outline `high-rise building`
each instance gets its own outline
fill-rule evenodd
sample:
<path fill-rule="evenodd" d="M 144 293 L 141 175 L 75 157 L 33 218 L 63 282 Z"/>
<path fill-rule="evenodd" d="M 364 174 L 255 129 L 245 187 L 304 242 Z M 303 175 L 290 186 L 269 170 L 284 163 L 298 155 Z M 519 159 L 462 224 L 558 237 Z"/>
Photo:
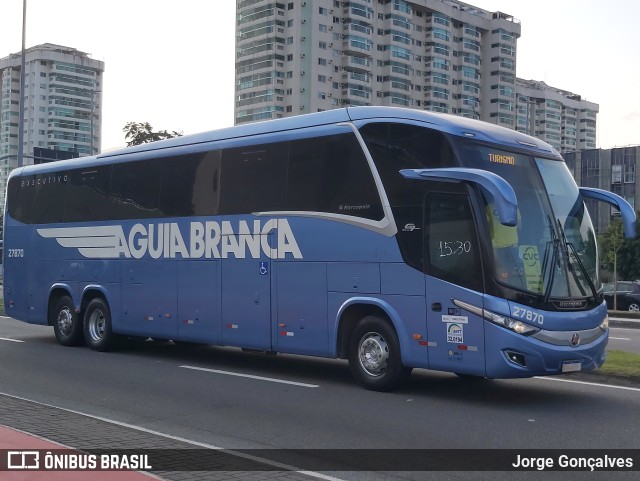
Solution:
<path fill-rule="evenodd" d="M 309 0 L 303 1 L 237 0 L 236 37 L 236 79 L 235 122 L 240 123 L 288 116 L 353 105 L 388 105 L 444 112 L 486 121 L 539 135 L 559 149 L 587 147 L 595 124 L 596 104 L 582 105 L 579 99 L 556 94 L 558 89 L 543 92 L 523 81 L 524 94 L 519 93 L 520 84 L 516 78 L 516 50 L 521 31 L 520 22 L 512 16 L 501 12 L 492 12 L 455 0 Z M 575 130 L 570 122 L 575 117 L 577 124 Z M 560 111 L 556 129 L 555 111 Z M 583 127 L 590 130 L 580 135 Z M 589 124 L 581 124 L 582 116 Z"/>
<path fill-rule="evenodd" d="M 594 149 L 596 145 L 596 120 L 599 109 L 598 104 L 583 100 L 580 95 L 548 86 L 544 82 L 517 78 L 516 82 L 517 102 L 517 130 L 544 140 L 555 147 L 558 151 L 565 152 L 583 149 Z"/>
<path fill-rule="evenodd" d="M 35 154 L 48 158 L 56 156 L 50 151 L 60 151 L 81 156 L 94 154 L 100 151 L 102 114 L 102 76 L 105 63 L 90 58 L 87 54 L 72 48 L 50 44 L 44 44 L 27 49 L 25 55 L 24 129 L 23 134 L 24 165 L 46 161 Z M 4 205 L 6 181 L 10 171 L 18 166 L 19 126 L 21 52 L 0 59 L 0 204 Z"/>
<path fill-rule="evenodd" d="M 283 3 L 266 0 L 238 0 L 236 35 L 236 123 L 317 111 L 352 105 L 387 105 L 432 110 L 492 121 L 512 128 L 516 127 L 515 94 L 516 41 L 520 34 L 520 23 L 511 16 L 497 12 L 493 13 L 456 1 L 424 0 L 358 0 L 352 1 L 312 0 Z M 503 111 L 494 100 L 503 100 L 511 109 Z"/>

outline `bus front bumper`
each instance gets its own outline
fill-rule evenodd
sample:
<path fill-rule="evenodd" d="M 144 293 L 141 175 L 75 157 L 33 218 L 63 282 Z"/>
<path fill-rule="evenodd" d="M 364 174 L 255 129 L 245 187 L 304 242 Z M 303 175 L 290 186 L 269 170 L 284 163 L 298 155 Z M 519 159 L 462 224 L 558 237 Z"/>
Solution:
<path fill-rule="evenodd" d="M 605 350 L 608 342 L 608 330 L 597 328 L 580 331 L 541 331 L 532 336 L 524 336 L 485 321 L 486 374 L 488 378 L 513 378 L 564 374 L 574 372 L 592 371 L 599 368 L 604 363 L 606 356 Z"/>

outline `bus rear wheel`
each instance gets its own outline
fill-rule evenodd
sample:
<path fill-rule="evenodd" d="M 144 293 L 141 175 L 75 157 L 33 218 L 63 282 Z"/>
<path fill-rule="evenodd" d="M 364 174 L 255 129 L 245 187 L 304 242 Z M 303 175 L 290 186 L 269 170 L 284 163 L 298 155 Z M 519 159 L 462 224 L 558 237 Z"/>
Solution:
<path fill-rule="evenodd" d="M 84 334 L 86 343 L 91 349 L 102 352 L 107 351 L 113 348 L 115 344 L 115 335 L 112 330 L 110 310 L 106 302 L 100 298 L 95 298 L 90 301 L 85 310 L 84 321 Z"/>
<path fill-rule="evenodd" d="M 367 389 L 377 391 L 388 391 L 399 386 L 408 379 L 412 369 L 402 365 L 399 342 L 396 333 L 389 323 L 375 316 L 367 316 L 360 321 L 352 335 L 349 350 L 349 364 L 352 374 L 357 381 Z"/>
<path fill-rule="evenodd" d="M 55 307 L 51 314 L 51 322 L 53 325 L 56 338 L 59 343 L 64 346 L 75 346 L 80 344 L 83 339 L 82 322 L 75 310 L 72 300 L 67 294 L 60 297 L 56 303 Z"/>

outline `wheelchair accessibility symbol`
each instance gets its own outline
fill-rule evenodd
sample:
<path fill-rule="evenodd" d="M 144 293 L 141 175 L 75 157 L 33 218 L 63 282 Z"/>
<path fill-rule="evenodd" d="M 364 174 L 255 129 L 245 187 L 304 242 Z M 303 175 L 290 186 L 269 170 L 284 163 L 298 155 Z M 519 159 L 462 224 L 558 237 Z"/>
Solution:
<path fill-rule="evenodd" d="M 268 273 L 268 262 L 260 262 L 260 270 L 259 268 L 260 275 L 267 275 Z"/>

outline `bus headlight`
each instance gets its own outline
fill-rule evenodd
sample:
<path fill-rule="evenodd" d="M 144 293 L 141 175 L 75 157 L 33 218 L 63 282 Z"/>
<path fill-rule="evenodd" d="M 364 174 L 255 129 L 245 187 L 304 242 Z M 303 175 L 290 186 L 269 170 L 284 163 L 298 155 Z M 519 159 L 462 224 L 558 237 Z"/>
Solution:
<path fill-rule="evenodd" d="M 519 334 L 527 336 L 532 335 L 540 331 L 540 329 L 515 319 L 505 316 L 497 314 L 487 310 L 459 300 L 454 299 L 453 303 L 457 306 L 483 317 L 485 319 L 495 324 L 508 329 Z"/>
<path fill-rule="evenodd" d="M 512 319 L 508 317 L 499 315 L 487 310 L 483 310 L 483 317 L 487 320 L 495 324 L 499 325 L 522 335 L 531 335 L 540 331 L 540 329 L 520 321 Z"/>
<path fill-rule="evenodd" d="M 605 318 L 599 327 L 602 331 L 606 332 L 609 328 L 609 320 L 608 315 L 609 314 L 605 315 Z"/>

